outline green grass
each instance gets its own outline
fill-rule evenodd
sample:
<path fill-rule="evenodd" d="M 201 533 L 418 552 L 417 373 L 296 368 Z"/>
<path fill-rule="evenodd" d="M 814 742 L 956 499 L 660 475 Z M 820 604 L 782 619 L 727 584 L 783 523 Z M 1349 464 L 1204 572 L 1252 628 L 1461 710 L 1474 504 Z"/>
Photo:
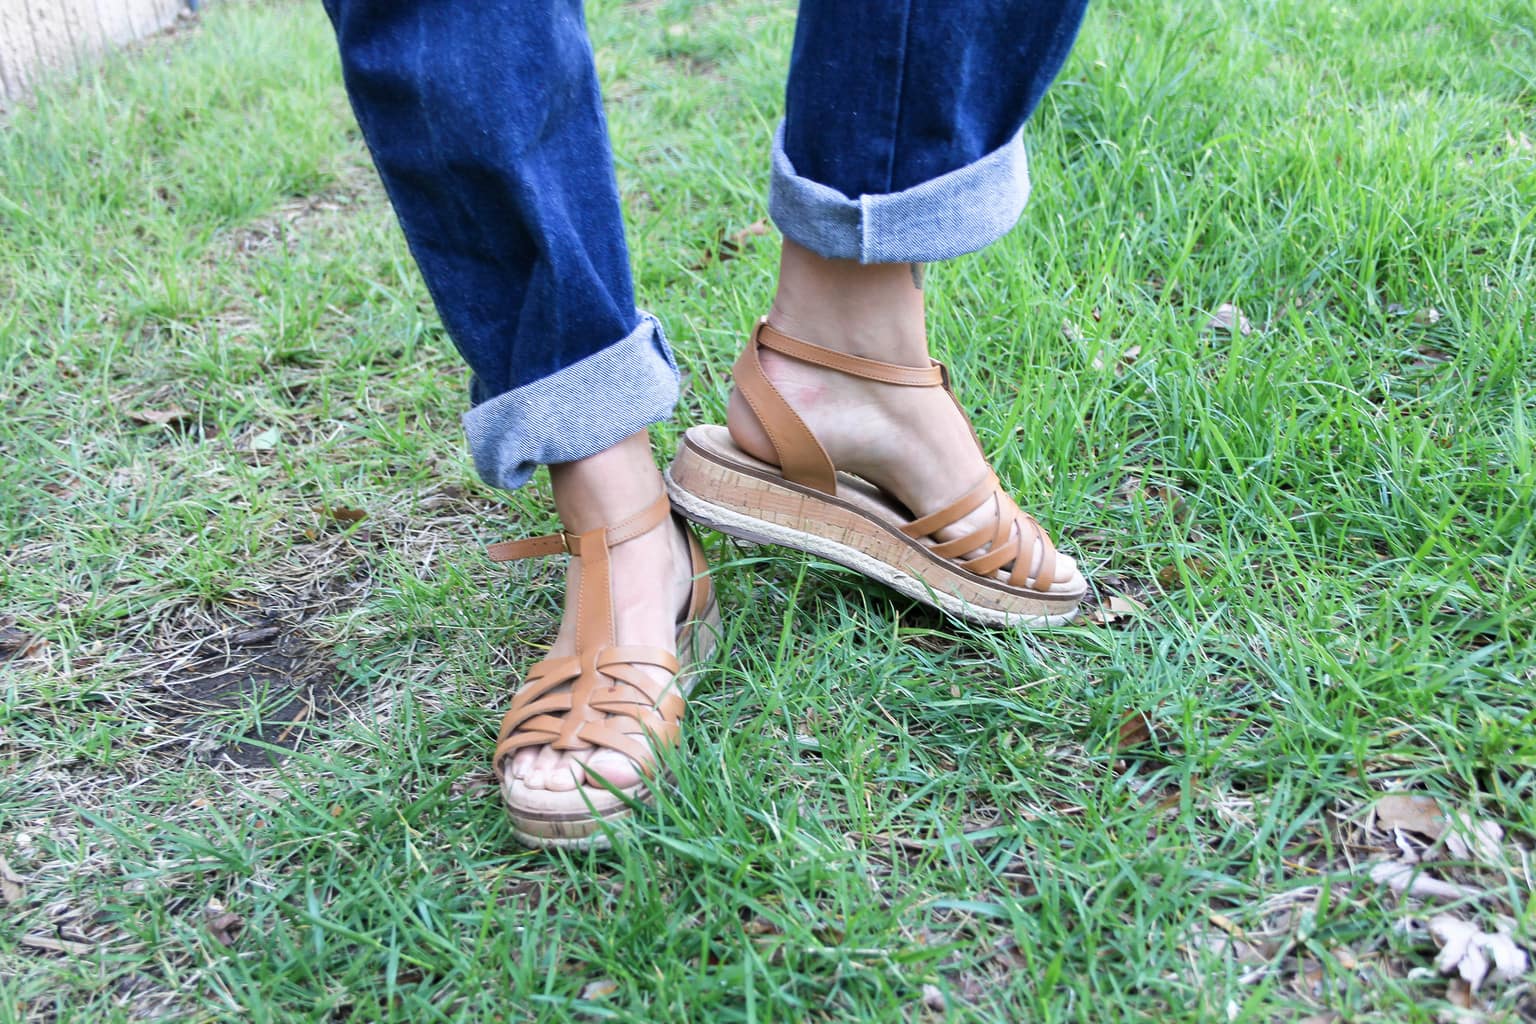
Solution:
<path fill-rule="evenodd" d="M 0 922 L 0 1020 L 1170 1020 L 1433 1021 L 1450 1007 L 1421 923 L 1438 908 L 1376 886 L 1364 869 L 1398 848 L 1363 810 L 1385 790 L 1409 788 L 1503 825 L 1510 849 L 1536 842 L 1536 454 L 1532 297 L 1536 290 L 1536 48 L 1526 4 L 1369 0 L 1341 6 L 1119 0 L 1094 7 L 1069 65 L 1028 130 L 1036 192 L 1021 227 L 988 251 L 931 270 L 932 332 L 1003 478 L 1082 560 L 1101 599 L 1129 593 L 1146 611 L 1030 637 L 962 629 L 842 571 L 783 552 L 712 545 L 727 614 L 727 648 L 693 700 L 675 782 L 611 853 L 537 854 L 516 848 L 491 788 L 487 755 L 511 685 L 553 633 L 560 565 L 493 569 L 478 545 L 550 525 L 546 484 L 504 496 L 475 483 L 460 445 L 465 376 L 429 304 L 355 133 L 318 5 L 214 5 L 197 24 L 17 106 L 0 135 L 0 537 L 0 845 L 10 875 Z M 759 220 L 794 13 L 784 2 L 590 4 L 643 304 L 663 316 L 689 378 L 677 428 L 722 417 L 730 361 L 773 288 L 775 240 L 756 236 L 729 262 L 705 260 L 717 241 Z M 1536 947 L 1536 891 L 1518 861 L 1503 871 L 1465 863 L 1434 868 L 1484 892 L 1456 912 Z M 1529 978 L 1481 990 L 1495 1020 L 1536 1013 Z M 1133 711 L 1151 721 L 1152 742 L 1122 750 L 1117 731 Z M 1204 328 L 1230 302 L 1254 325 L 1249 335 Z M 260 744 L 297 748 L 274 768 Z"/>

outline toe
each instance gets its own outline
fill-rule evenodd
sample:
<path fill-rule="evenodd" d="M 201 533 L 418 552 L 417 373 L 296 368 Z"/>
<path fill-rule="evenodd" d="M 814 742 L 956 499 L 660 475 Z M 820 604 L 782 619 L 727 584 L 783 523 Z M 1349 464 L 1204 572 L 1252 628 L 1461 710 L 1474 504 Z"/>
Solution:
<path fill-rule="evenodd" d="M 525 747 L 516 751 L 508 763 L 507 774 L 511 777 L 517 779 L 525 779 L 532 771 L 537 755 L 537 748 Z"/>
<path fill-rule="evenodd" d="M 599 788 L 605 783 L 619 789 L 625 789 L 636 784 L 641 776 L 630 759 L 619 753 L 607 750 L 596 752 L 586 760 L 587 773 L 586 784 Z"/>
<path fill-rule="evenodd" d="M 561 765 L 548 773 L 545 779 L 546 788 L 552 792 L 569 792 L 578 788 L 581 769 L 579 765 L 572 763 Z"/>
<path fill-rule="evenodd" d="M 528 787 L 534 789 L 548 789 L 550 778 L 555 772 L 560 760 L 560 754 L 547 746 L 540 747 L 528 773 L 523 780 Z"/>

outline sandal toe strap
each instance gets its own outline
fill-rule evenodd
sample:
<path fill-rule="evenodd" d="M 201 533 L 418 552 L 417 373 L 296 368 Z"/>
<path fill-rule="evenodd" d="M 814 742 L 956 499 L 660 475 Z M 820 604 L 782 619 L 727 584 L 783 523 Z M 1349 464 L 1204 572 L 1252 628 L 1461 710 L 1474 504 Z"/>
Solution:
<path fill-rule="evenodd" d="M 929 538 L 934 556 L 954 561 L 962 568 L 979 576 L 991 576 L 1001 570 L 1012 567 L 1007 583 L 1012 586 L 1044 593 L 1050 592 L 1055 580 L 1057 552 L 1045 530 L 1029 515 L 1021 511 L 1002 488 L 995 475 L 990 472 L 985 480 L 951 505 L 901 526 L 902 532 L 915 539 Z M 962 537 L 938 542 L 933 534 L 960 521 L 994 499 L 996 503 L 996 519 Z M 1031 574 L 1037 544 L 1040 551 L 1038 570 Z M 973 552 L 984 552 L 969 560 L 962 557 Z"/>
<path fill-rule="evenodd" d="M 676 742 L 686 704 L 683 694 L 674 685 L 678 664 L 676 656 L 663 649 L 640 645 L 605 647 L 587 656 L 549 659 L 533 667 L 502 720 L 494 763 L 525 747 L 546 746 L 563 751 L 610 749 L 630 758 L 642 773 L 649 775 L 655 765 L 654 745 Z M 640 666 L 654 666 L 673 675 L 673 680 L 661 681 L 643 671 Z M 649 741 L 619 727 L 621 717 L 638 725 Z M 550 692 L 567 684 L 570 688 L 562 693 Z"/>

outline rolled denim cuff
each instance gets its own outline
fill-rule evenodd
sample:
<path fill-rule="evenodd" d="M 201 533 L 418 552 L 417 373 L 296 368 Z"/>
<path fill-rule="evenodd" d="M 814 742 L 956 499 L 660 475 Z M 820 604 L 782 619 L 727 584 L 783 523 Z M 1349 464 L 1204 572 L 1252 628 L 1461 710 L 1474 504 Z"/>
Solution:
<path fill-rule="evenodd" d="M 1021 131 L 1004 145 L 968 165 L 899 192 L 849 198 L 837 190 L 798 175 L 784 148 L 784 127 L 781 122 L 774 139 L 769 204 L 770 216 L 785 236 L 826 258 L 855 259 L 861 263 L 936 262 L 979 250 L 1009 231 L 1021 216 L 1031 188 Z"/>
<path fill-rule="evenodd" d="M 477 473 L 491 486 L 514 490 L 527 482 L 539 465 L 573 461 L 597 454 L 633 434 L 670 416 L 680 393 L 677 366 L 658 320 L 642 311 L 640 325 L 624 339 L 550 375 L 482 402 L 461 417 Z"/>

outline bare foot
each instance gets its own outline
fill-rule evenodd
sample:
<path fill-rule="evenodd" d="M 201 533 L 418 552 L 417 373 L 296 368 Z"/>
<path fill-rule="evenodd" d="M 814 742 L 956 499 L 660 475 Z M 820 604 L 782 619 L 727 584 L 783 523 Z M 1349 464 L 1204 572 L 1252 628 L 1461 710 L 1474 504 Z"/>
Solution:
<path fill-rule="evenodd" d="M 954 503 L 986 479 L 990 469 L 965 416 L 943 389 L 891 386 L 804 363 L 765 349 L 759 353 L 764 372 L 825 448 L 835 466 L 875 484 L 920 518 Z M 826 260 L 785 239 L 777 294 L 768 320 L 775 329 L 813 344 L 870 359 L 910 366 L 928 366 L 921 265 L 909 264 L 862 265 L 850 261 Z M 735 442 L 754 457 L 776 462 L 772 444 L 740 394 L 732 391 L 727 422 Z M 936 535 L 941 540 L 958 538 L 995 524 L 1001 511 L 992 500 Z M 1073 559 L 1059 553 L 1055 566 L 1055 579 L 1066 583 L 1077 573 Z M 1043 545 L 1032 544 L 1032 549 L 1021 553 L 1020 564 L 1033 576 L 1043 556 Z M 986 552 L 988 545 L 960 557 L 973 559 Z M 994 575 L 1006 579 L 1006 568 Z"/>
<path fill-rule="evenodd" d="M 675 653 L 678 614 L 687 608 L 692 591 L 692 562 L 686 535 L 675 521 L 669 521 L 610 550 L 615 639 L 619 645 L 646 645 Z M 617 523 L 652 503 L 664 489 L 646 434 L 642 432 L 587 460 L 550 467 L 557 510 L 566 529 L 573 534 Z M 641 774 L 632 760 L 612 750 L 557 751 L 545 746 L 518 749 L 504 770 L 528 788 L 562 792 L 584 785 L 601 786 L 587 769 L 620 790 L 638 782 Z M 572 557 L 568 569 L 565 614 L 550 654 L 551 658 L 576 654 L 575 609 L 582 559 Z M 645 744 L 649 741 L 634 720 L 615 716 Z M 657 667 L 636 666 L 666 684 L 672 677 Z"/>

